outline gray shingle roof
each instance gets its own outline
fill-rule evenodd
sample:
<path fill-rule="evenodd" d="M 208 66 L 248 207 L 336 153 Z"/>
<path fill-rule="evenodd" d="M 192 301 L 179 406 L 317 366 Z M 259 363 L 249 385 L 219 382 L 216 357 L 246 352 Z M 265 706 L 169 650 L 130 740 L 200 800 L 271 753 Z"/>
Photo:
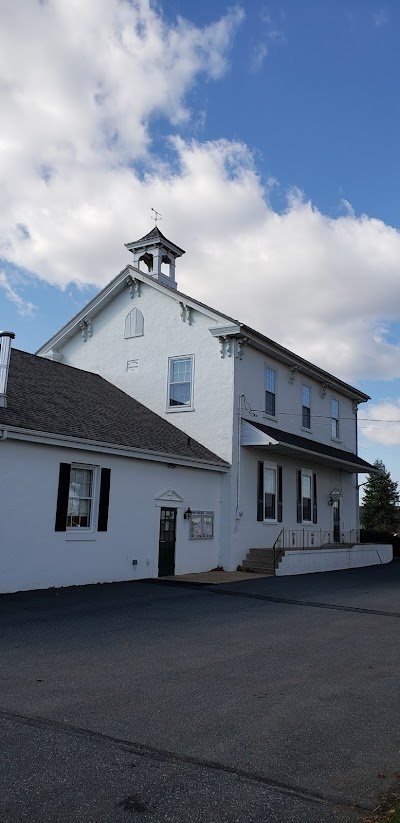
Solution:
<path fill-rule="evenodd" d="M 174 243 L 164 236 L 156 225 L 152 230 L 142 237 L 135 241 L 134 240 L 124 245 L 128 247 L 133 246 L 138 246 L 141 244 L 147 245 L 158 241 L 162 242 L 163 240 L 169 247 L 177 249 L 182 255 L 186 252 Z"/>
<path fill-rule="evenodd" d="M 349 464 L 359 466 L 361 471 L 364 468 L 366 472 L 371 471 L 374 467 L 354 453 L 320 442 L 291 433 L 251 420 L 246 420 L 250 425 L 263 432 L 284 444 L 302 449 L 318 454 L 340 460 Z"/>
<path fill-rule="evenodd" d="M 156 225 L 152 230 L 138 240 L 132 242 L 139 243 L 143 241 L 149 241 L 161 239 L 167 240 L 167 239 L 158 228 Z"/>
<path fill-rule="evenodd" d="M 79 440 L 90 440 L 108 444 L 179 457 L 195 461 L 203 461 L 224 467 L 228 465 L 220 458 L 182 431 L 98 375 L 33 355 L 13 348 L 11 357 L 7 396 L 8 408 L 0 408 L 0 424 L 36 431 L 73 437 Z"/>

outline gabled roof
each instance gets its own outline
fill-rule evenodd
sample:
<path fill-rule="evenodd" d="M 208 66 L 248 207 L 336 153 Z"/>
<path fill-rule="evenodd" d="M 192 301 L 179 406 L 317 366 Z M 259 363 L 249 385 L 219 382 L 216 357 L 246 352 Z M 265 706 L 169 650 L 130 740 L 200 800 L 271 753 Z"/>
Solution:
<path fill-rule="evenodd" d="M 225 469 L 227 465 L 224 461 L 179 429 L 98 375 L 18 350 L 12 349 L 7 394 L 7 408 L 0 408 L 0 425 L 30 431 L 70 437 L 80 441 L 93 441 L 103 445 L 123 447 L 156 455 L 161 455 L 181 458 L 188 462 L 211 464 Z"/>
<path fill-rule="evenodd" d="M 76 315 L 37 350 L 37 354 L 44 354 L 54 346 L 62 345 L 64 341 L 70 339 L 79 329 L 79 323 L 87 316 L 94 317 L 116 296 L 126 287 L 126 279 L 129 275 L 167 294 L 178 302 L 183 300 L 188 306 L 201 310 L 218 324 L 224 325 L 229 324 L 233 327 L 231 331 L 226 329 L 220 329 L 221 333 L 236 336 L 243 336 L 248 339 L 249 345 L 259 349 L 268 355 L 282 361 L 288 365 L 297 367 L 303 372 L 325 384 L 334 387 L 339 391 L 358 402 L 365 402 L 371 399 L 368 395 L 300 356 L 263 334 L 234 318 L 176 289 L 160 283 L 149 275 L 131 265 L 128 265 L 93 298 Z M 156 226 L 149 234 L 156 231 L 162 236 Z M 143 242 L 150 235 L 144 235 Z M 135 244 L 125 244 L 128 247 Z"/>

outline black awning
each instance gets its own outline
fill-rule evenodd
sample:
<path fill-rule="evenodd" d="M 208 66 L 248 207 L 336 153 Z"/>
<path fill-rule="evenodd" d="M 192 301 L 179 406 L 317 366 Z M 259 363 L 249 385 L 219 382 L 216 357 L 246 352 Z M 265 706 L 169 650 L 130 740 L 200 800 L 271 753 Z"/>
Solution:
<path fill-rule="evenodd" d="M 352 452 L 326 444 L 260 423 L 242 419 L 242 428 L 241 445 L 251 447 L 266 448 L 271 452 L 301 457 L 307 455 L 312 462 L 317 462 L 332 466 L 340 467 L 350 472 L 368 473 L 378 471 L 375 467 Z"/>

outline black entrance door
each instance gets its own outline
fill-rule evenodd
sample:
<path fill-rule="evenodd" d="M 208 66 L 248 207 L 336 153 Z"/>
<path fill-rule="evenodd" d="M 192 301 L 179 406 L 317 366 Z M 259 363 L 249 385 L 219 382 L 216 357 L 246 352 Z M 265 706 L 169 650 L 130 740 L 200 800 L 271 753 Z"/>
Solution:
<path fill-rule="evenodd" d="M 176 520 L 177 508 L 161 508 L 160 517 L 159 559 L 158 572 L 159 576 L 173 575 L 175 571 L 175 553 L 176 531 Z"/>

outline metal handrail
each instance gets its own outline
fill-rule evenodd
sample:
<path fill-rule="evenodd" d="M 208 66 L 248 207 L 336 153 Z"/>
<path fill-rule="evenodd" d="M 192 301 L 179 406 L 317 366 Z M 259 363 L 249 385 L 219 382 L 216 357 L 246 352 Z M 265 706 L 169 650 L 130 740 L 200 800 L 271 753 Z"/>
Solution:
<path fill-rule="evenodd" d="M 283 527 L 273 545 L 274 559 L 274 570 L 276 566 L 276 564 L 279 559 L 284 553 L 285 549 L 284 550 L 284 540 L 282 541 L 283 545 L 281 546 L 278 545 L 280 541 L 281 538 L 284 534 L 285 529 Z"/>
<path fill-rule="evenodd" d="M 327 530 L 307 528 L 293 529 L 283 528 L 279 534 L 273 546 L 275 552 L 278 548 L 281 555 L 285 550 L 296 549 L 301 549 L 322 548 L 323 546 L 332 545 L 339 546 L 348 543 L 353 545 L 360 543 L 360 529 L 345 530 L 341 530 L 338 534 L 332 530 Z"/>

